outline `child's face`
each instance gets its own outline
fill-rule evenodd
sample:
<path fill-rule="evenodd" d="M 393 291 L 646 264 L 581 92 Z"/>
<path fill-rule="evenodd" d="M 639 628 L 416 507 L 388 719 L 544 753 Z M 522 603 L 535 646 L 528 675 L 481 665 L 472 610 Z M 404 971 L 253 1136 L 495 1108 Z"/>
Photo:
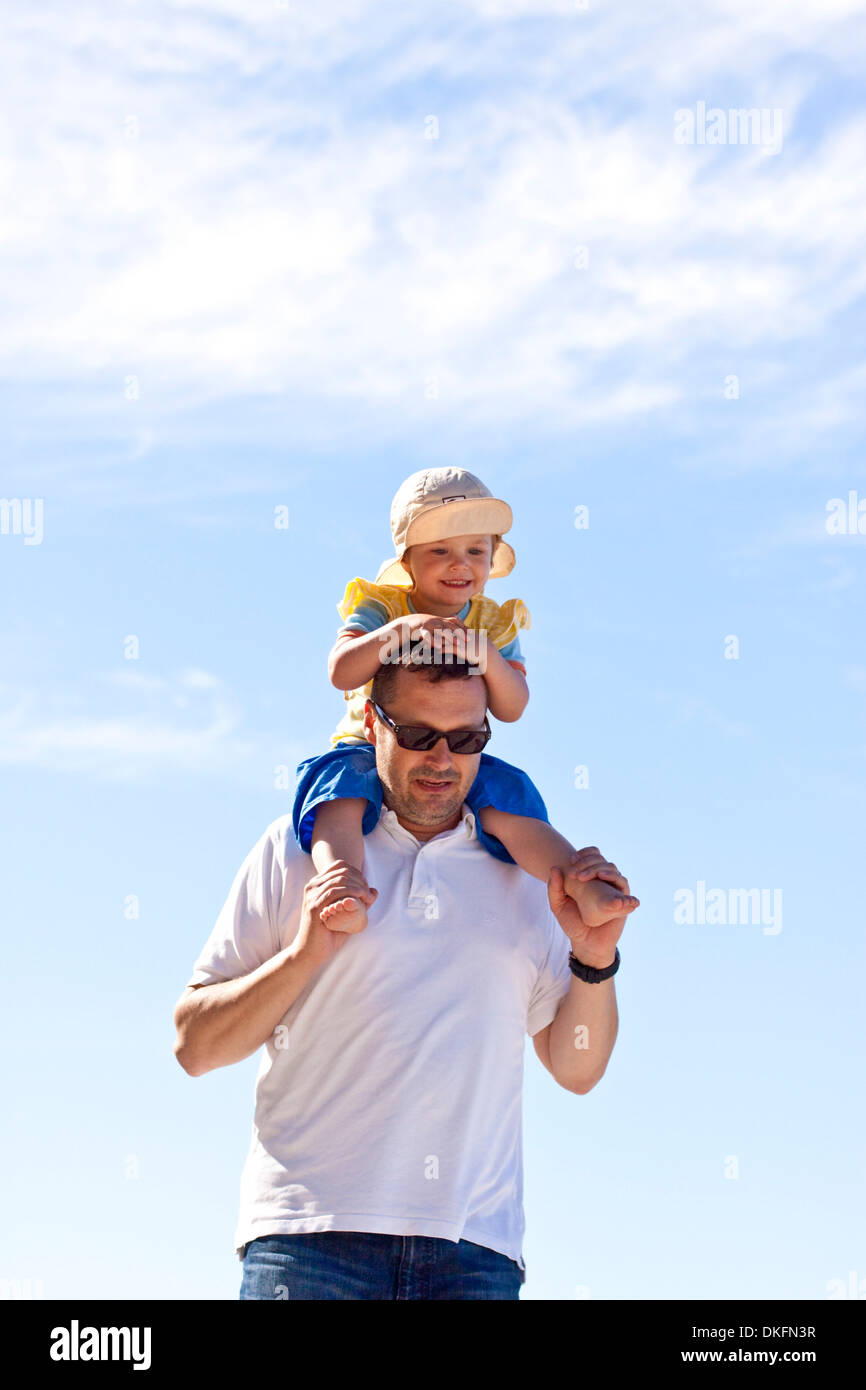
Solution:
<path fill-rule="evenodd" d="M 404 556 L 405 565 L 413 579 L 413 591 L 438 605 L 451 604 L 455 612 L 472 596 L 482 592 L 491 570 L 493 537 L 489 535 L 463 535 L 411 546 Z"/>

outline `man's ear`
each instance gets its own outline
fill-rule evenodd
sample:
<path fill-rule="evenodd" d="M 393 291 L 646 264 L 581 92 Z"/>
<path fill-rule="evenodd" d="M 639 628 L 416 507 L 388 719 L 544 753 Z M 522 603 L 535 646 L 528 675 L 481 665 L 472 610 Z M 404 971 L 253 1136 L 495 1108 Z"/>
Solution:
<path fill-rule="evenodd" d="M 364 733 L 368 742 L 375 745 L 376 739 L 375 726 L 376 722 L 375 712 L 370 701 L 368 699 L 365 705 L 364 720 Z"/>

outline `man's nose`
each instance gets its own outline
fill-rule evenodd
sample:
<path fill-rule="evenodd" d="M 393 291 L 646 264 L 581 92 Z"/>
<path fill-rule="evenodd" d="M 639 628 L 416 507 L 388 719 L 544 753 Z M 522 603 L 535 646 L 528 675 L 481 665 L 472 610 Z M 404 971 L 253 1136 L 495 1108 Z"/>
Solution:
<path fill-rule="evenodd" d="M 428 750 L 425 754 L 425 760 L 433 763 L 442 769 L 451 768 L 454 766 L 451 753 L 445 736 L 441 735 L 432 749 Z"/>

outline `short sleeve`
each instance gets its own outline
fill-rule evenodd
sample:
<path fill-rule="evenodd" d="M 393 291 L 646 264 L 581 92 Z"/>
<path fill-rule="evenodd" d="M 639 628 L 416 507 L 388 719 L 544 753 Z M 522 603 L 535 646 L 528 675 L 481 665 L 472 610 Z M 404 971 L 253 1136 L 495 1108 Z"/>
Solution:
<path fill-rule="evenodd" d="M 536 979 L 527 1010 L 527 1034 L 533 1036 L 554 1020 L 562 997 L 568 992 L 573 977 L 568 962 L 570 950 L 569 942 L 553 913 L 548 906 L 546 919 L 547 953 Z"/>
<path fill-rule="evenodd" d="M 525 668 L 526 662 L 520 646 L 519 637 L 515 636 L 513 640 L 504 645 L 500 650 L 501 655 L 505 660 L 519 662 Z"/>
<path fill-rule="evenodd" d="M 251 973 L 281 949 L 278 927 L 283 881 L 275 822 L 263 835 L 247 856 L 236 875 L 210 936 L 195 963 L 188 985 L 214 983 Z"/>
<path fill-rule="evenodd" d="M 388 620 L 387 610 L 383 604 L 376 601 L 368 599 L 358 605 L 342 625 L 339 631 L 362 632 L 372 632 L 385 624 Z"/>

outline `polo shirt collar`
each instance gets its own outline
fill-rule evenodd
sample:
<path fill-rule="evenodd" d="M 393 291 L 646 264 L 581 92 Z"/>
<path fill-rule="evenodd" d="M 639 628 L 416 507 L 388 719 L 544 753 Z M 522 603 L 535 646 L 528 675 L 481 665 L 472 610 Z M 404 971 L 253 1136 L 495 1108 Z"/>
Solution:
<path fill-rule="evenodd" d="M 462 814 L 457 826 L 434 837 L 430 840 L 420 841 L 400 823 L 395 812 L 391 809 L 383 805 L 378 823 L 394 840 L 406 843 L 418 849 L 434 844 L 446 842 L 454 838 L 461 837 L 469 839 L 477 838 L 475 816 L 464 801 L 461 809 Z"/>

